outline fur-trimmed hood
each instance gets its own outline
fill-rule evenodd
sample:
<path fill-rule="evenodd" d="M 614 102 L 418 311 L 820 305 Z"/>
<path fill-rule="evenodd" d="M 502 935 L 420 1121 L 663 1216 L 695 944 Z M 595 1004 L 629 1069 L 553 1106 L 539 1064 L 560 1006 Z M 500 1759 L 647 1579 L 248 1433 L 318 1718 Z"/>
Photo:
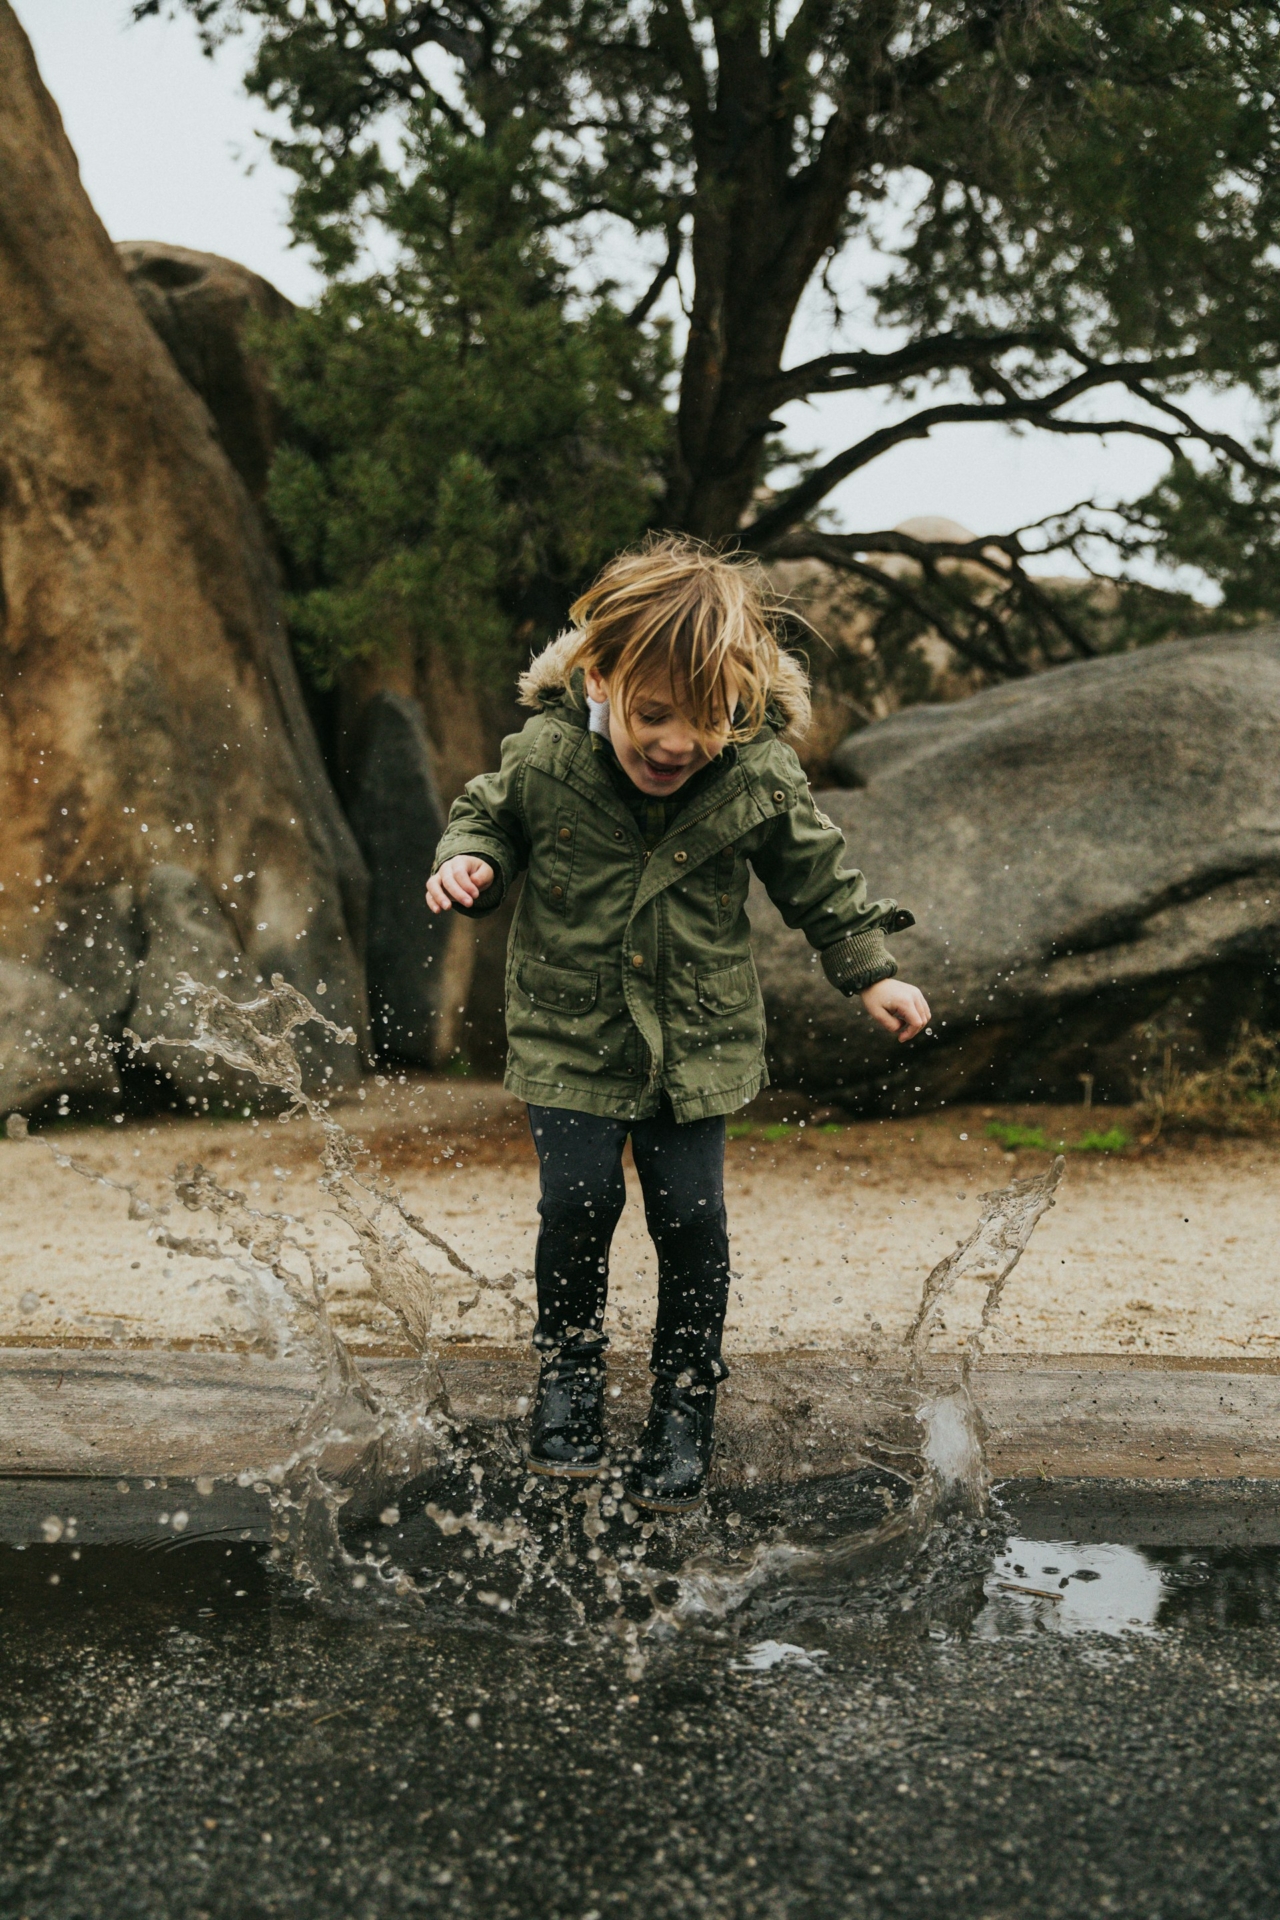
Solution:
<path fill-rule="evenodd" d="M 583 635 L 571 628 L 559 636 L 535 656 L 518 680 L 518 702 L 537 711 L 549 704 L 556 704 L 570 692 L 575 658 L 581 646 Z M 789 728 L 802 733 L 810 721 L 809 679 L 798 659 L 781 649 L 768 691 L 768 719 L 780 729 Z"/>

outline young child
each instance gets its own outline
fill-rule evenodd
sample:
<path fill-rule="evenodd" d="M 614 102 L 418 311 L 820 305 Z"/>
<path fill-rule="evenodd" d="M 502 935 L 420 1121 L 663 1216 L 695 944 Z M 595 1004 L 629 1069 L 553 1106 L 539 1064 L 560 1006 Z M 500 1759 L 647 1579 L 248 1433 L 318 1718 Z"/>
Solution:
<path fill-rule="evenodd" d="M 519 695 L 537 714 L 503 745 L 500 771 L 473 780 L 453 806 L 426 892 L 433 911 L 493 912 L 524 870 L 527 876 L 511 930 L 506 971 L 507 1087 L 526 1100 L 541 1169 L 534 1342 L 542 1357 L 527 1464 L 543 1474 L 593 1476 L 607 1461 L 603 1422 L 609 1246 L 625 1202 L 622 1153 L 629 1134 L 660 1270 L 651 1407 L 626 1483 L 640 1506 L 677 1511 L 700 1500 L 709 1467 L 730 1269 L 723 1182 L 725 1119 L 766 1085 L 764 1007 L 751 955 L 746 902 L 753 868 L 786 921 L 819 949 L 828 980 L 906 1042 L 930 1019 L 922 993 L 899 981 L 883 935 L 914 923 L 893 901 L 868 903 L 863 876 L 844 867 L 844 836 L 816 810 L 797 756 L 779 735 L 808 719 L 807 683 L 799 664 L 779 647 L 767 581 L 757 565 L 680 538 L 658 537 L 612 561 L 572 609 L 573 628 L 532 661 Z"/>

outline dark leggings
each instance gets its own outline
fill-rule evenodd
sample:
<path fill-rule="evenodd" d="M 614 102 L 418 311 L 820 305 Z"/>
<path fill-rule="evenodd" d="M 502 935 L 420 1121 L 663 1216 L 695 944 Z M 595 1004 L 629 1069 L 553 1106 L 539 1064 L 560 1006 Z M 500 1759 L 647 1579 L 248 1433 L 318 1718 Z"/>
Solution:
<path fill-rule="evenodd" d="M 572 1343 L 584 1349 L 603 1347 L 610 1243 L 625 1203 L 622 1151 L 630 1133 L 650 1233 L 658 1254 L 659 1302 L 650 1365 L 654 1374 L 708 1386 L 727 1375 L 720 1349 L 729 1286 L 729 1252 L 723 1185 L 725 1121 L 720 1117 L 677 1124 L 665 1098 L 658 1116 L 632 1123 L 532 1104 L 528 1112 L 541 1170 L 540 1228 L 535 1259 L 538 1307 L 534 1344 L 547 1353 Z"/>

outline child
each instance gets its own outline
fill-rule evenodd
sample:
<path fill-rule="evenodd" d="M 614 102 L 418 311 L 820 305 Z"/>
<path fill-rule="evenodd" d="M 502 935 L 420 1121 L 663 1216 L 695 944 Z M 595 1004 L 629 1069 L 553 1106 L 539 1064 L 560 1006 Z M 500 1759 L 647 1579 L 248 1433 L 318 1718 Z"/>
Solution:
<path fill-rule="evenodd" d="M 779 648 L 766 579 L 755 563 L 724 557 L 689 540 L 657 537 L 612 561 L 572 609 L 573 628 L 538 656 L 520 680 L 520 697 L 537 715 L 504 743 L 500 771 L 473 780 L 453 807 L 426 892 L 433 911 L 492 912 L 525 869 L 528 873 L 509 938 L 506 989 L 509 1088 L 526 1100 L 541 1167 L 534 1345 L 543 1354 L 527 1464 L 541 1473 L 591 1477 L 604 1465 L 604 1326 L 610 1241 L 626 1200 L 621 1155 L 630 1135 L 660 1275 L 651 1408 L 626 1482 L 637 1505 L 672 1512 L 698 1503 L 709 1470 L 730 1270 L 723 1183 L 725 1119 L 766 1085 L 764 1011 L 748 939 L 747 891 L 753 867 L 786 921 L 820 950 L 828 980 L 906 1042 L 930 1019 L 923 994 L 898 980 L 883 934 L 914 923 L 891 902 L 868 903 L 862 875 L 843 868 L 843 834 L 814 807 L 799 761 L 780 733 L 808 719 L 807 683 L 799 664 Z"/>

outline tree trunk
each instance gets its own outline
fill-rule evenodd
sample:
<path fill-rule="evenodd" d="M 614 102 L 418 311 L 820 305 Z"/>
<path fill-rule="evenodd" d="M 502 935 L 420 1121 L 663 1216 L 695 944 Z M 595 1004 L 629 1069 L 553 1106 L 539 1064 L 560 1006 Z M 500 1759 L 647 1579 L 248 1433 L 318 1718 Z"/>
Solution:
<path fill-rule="evenodd" d="M 174 1028 L 169 979 L 151 979 L 145 1006 L 137 993 L 149 953 L 190 953 L 191 960 L 233 949 L 238 982 L 282 972 L 363 1036 L 367 1020 L 360 954 L 365 869 L 321 762 L 281 623 L 274 564 L 251 500 L 216 436 L 210 416 L 147 323 L 79 180 L 75 159 L 11 6 L 0 6 L 0 490 L 0 956 L 28 974 L 56 978 L 69 1024 L 115 1036 L 126 1023 L 145 1036 Z M 75 1081 L 77 1031 L 2 1049 L 0 1099 L 27 1104 Z M 355 1051 L 315 1045 L 316 1077 L 354 1078 Z M 192 1060 L 177 1072 L 185 1101 L 202 1105 L 211 1095 Z M 182 898 L 182 925 L 168 926 L 166 902 Z M 197 922 L 211 930 L 207 944 L 190 935 Z"/>

